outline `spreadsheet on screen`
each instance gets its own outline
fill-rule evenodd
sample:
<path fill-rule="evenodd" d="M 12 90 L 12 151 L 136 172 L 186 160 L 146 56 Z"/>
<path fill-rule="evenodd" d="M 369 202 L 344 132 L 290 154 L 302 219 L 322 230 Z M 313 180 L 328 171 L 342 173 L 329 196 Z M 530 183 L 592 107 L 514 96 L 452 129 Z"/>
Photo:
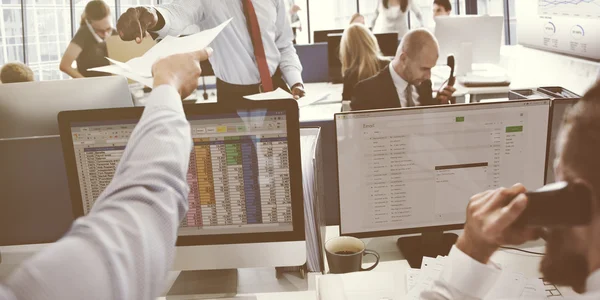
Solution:
<path fill-rule="evenodd" d="M 292 231 L 292 213 L 286 118 L 285 112 L 259 110 L 233 114 L 188 116 L 194 145 L 191 153 L 187 179 L 190 188 L 189 199 L 189 210 L 180 227 L 179 235 L 197 235 Z M 86 214 L 90 211 L 94 203 L 111 181 L 137 120 L 119 120 L 70 124 L 84 212 Z"/>

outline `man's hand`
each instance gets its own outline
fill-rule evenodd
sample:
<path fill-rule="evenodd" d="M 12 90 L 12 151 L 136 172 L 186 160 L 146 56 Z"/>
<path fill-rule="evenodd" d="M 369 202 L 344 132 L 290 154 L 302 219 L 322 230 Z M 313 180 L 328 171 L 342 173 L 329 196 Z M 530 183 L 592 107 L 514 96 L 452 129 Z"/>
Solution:
<path fill-rule="evenodd" d="M 130 8 L 123 14 L 122 14 L 117 23 L 117 30 L 122 40 L 127 41 L 135 40 L 137 43 L 141 43 L 143 38 L 148 35 L 147 31 L 156 27 L 159 21 L 158 13 L 154 8 L 148 7 L 136 7 L 134 8 Z"/>
<path fill-rule="evenodd" d="M 176 88 L 183 99 L 190 95 L 198 87 L 198 79 L 201 74 L 200 62 L 206 60 L 213 52 L 212 48 L 208 47 L 208 48 L 195 52 L 174 55 L 161 59 L 154 64 L 152 70 L 154 78 L 154 87 L 166 84 Z"/>
<path fill-rule="evenodd" d="M 539 229 L 528 228 L 524 227 L 518 227 L 513 224 L 527 206 L 527 198 L 524 193 L 526 190 L 520 183 L 508 189 L 502 188 L 488 191 L 478 194 L 472 197 L 467 209 L 467 220 L 464 228 L 464 232 L 457 241 L 456 245 L 459 249 L 479 262 L 486 264 L 494 252 L 502 245 L 518 245 L 530 240 L 534 240 L 540 237 Z"/>
<path fill-rule="evenodd" d="M 444 89 L 440 91 L 438 91 L 436 98 L 439 102 L 439 104 L 454 104 L 456 101 L 454 97 L 452 97 L 453 93 L 457 90 L 452 86 L 447 85 L 449 86 L 444 87 Z"/>
<path fill-rule="evenodd" d="M 304 87 L 302 83 L 298 83 L 293 86 L 292 85 L 291 91 L 294 98 L 296 100 L 305 96 L 305 92 Z"/>

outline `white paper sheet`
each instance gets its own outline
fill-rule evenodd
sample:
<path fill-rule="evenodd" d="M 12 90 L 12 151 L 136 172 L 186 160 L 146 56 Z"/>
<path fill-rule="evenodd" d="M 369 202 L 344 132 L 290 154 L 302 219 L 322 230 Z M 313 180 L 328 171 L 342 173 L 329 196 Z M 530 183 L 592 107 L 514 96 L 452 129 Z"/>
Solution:
<path fill-rule="evenodd" d="M 91 71 L 99 71 L 113 74 L 122 75 L 146 85 L 150 82 L 150 87 L 152 80 L 152 66 L 158 59 L 172 55 L 197 51 L 206 48 L 233 19 L 229 19 L 218 26 L 214 28 L 207 30 L 185 37 L 177 37 L 167 36 L 160 42 L 150 49 L 140 57 L 134 58 L 125 63 L 107 58 L 113 65 L 104 67 L 88 69 Z"/>
<path fill-rule="evenodd" d="M 520 299 L 524 300 L 537 299 L 541 300 L 546 298 L 546 293 L 544 284 L 542 280 L 538 278 L 531 278 L 529 279 L 528 279 L 523 291 L 520 297 Z"/>
<path fill-rule="evenodd" d="M 244 96 L 245 99 L 257 101 L 266 100 L 289 99 L 293 99 L 293 97 L 291 94 L 280 88 L 279 88 L 274 91 L 264 93 L 260 93 L 252 95 Z"/>
<path fill-rule="evenodd" d="M 326 93 L 316 94 L 307 93 L 306 95 L 298 100 L 297 99 L 298 103 L 299 108 L 300 108 L 311 105 L 319 101 L 321 101 L 327 98 L 328 98 L 331 93 L 327 92 Z"/>
<path fill-rule="evenodd" d="M 495 284 L 485 298 L 486 300 L 507 299 L 516 299 L 520 297 L 527 283 L 527 279 L 522 273 L 512 272 L 505 269 L 500 275 L 498 279 Z"/>
<path fill-rule="evenodd" d="M 110 65 L 108 66 L 100 67 L 89 69 L 89 71 L 95 71 L 108 73 L 118 75 L 124 76 L 130 79 L 138 82 L 144 85 L 149 87 L 153 87 L 153 78 L 147 78 L 126 70 L 116 65 Z"/>
<path fill-rule="evenodd" d="M 396 299 L 400 300 L 396 292 L 396 286 L 394 273 L 388 272 L 357 272 L 353 273 L 338 275 L 332 274 L 323 276 L 319 278 L 318 295 L 320 300 L 367 300 Z"/>
<path fill-rule="evenodd" d="M 419 275 L 421 270 L 419 269 L 414 268 L 411 268 L 407 269 L 406 277 L 406 281 L 407 291 L 410 292 L 416 285 L 417 284 Z"/>

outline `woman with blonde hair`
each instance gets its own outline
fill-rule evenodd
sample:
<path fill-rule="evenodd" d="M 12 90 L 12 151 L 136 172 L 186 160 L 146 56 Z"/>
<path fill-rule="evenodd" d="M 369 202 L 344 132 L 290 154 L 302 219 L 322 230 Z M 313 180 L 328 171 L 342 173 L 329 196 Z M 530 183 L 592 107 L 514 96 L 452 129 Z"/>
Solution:
<path fill-rule="evenodd" d="M 376 38 L 372 32 L 365 26 L 361 24 L 351 24 L 344 32 L 340 44 L 340 58 L 342 65 L 342 73 L 344 76 L 343 100 L 352 100 L 354 87 L 358 82 L 375 75 L 389 63 L 382 55 Z"/>

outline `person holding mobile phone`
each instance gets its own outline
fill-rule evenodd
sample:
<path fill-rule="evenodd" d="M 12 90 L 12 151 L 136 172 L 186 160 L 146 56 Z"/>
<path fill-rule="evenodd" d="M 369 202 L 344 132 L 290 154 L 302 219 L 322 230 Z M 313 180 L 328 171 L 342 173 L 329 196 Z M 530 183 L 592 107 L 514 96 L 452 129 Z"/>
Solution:
<path fill-rule="evenodd" d="M 428 31 L 424 29 L 415 29 L 407 33 L 397 49 L 396 55 L 392 61 L 376 75 L 359 82 L 354 88 L 354 94 L 350 105 L 353 110 L 359 110 L 392 108 L 454 104 L 456 99 L 451 96 L 456 91 L 451 82 L 438 91 L 435 97 L 433 96 L 431 76 L 431 70 L 436 65 L 439 54 L 439 47 L 436 38 Z"/>
<path fill-rule="evenodd" d="M 85 10 L 81 17 L 80 27 L 64 53 L 60 63 L 60 70 L 65 73 L 74 78 L 106 76 L 111 74 L 99 72 L 89 71 L 87 69 L 109 65 L 109 61 L 105 58 L 108 56 L 105 39 L 116 33 L 111 21 L 111 11 L 108 5 L 102 0 L 92 0 L 86 5 Z M 72 68 L 73 61 L 77 61 L 77 69 Z"/>
<path fill-rule="evenodd" d="M 556 146 L 558 157 L 555 163 L 556 180 L 585 186 L 591 193 L 591 211 L 584 212 L 591 215 L 589 222 L 566 226 L 554 226 L 543 229 L 539 227 L 519 223 L 520 216 L 525 212 L 530 200 L 523 185 L 517 184 L 509 188 L 501 188 L 480 193 L 471 198 L 466 211 L 467 217 L 463 233 L 458 239 L 446 260 L 446 266 L 432 289 L 421 294 L 420 299 L 484 299 L 500 276 L 501 270 L 489 260 L 502 245 L 518 245 L 543 236 L 546 241 L 546 250 L 540 265 L 540 270 L 545 280 L 559 286 L 569 286 L 582 295 L 564 299 L 600 299 L 600 200 L 598 196 L 600 192 L 600 128 L 600 80 L 566 113 Z M 573 203 L 575 199 L 565 198 L 566 202 Z"/>

